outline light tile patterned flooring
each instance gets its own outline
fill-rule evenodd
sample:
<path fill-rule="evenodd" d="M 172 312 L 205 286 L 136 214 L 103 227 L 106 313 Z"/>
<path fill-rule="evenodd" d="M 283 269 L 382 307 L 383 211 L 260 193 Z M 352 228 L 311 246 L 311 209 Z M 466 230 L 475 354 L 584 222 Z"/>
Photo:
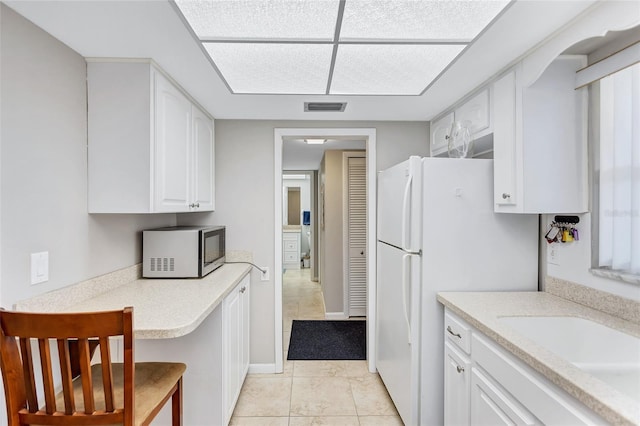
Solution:
<path fill-rule="evenodd" d="M 300 426 L 323 425 L 340 426 L 399 425 L 403 424 L 379 376 L 368 372 L 366 361 L 286 361 L 292 319 L 324 319 L 324 305 L 319 283 L 309 281 L 309 269 L 287 270 L 283 277 L 283 341 L 285 356 L 283 374 L 252 374 L 247 376 L 230 424 L 236 426 Z"/>

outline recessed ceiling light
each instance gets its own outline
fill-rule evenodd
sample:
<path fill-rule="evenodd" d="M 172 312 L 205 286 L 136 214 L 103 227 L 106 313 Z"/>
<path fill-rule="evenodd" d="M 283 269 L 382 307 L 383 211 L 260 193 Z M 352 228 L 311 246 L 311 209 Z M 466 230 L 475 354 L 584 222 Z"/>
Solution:
<path fill-rule="evenodd" d="M 305 139 L 305 142 L 308 144 L 324 144 L 326 141 L 326 139 Z"/>

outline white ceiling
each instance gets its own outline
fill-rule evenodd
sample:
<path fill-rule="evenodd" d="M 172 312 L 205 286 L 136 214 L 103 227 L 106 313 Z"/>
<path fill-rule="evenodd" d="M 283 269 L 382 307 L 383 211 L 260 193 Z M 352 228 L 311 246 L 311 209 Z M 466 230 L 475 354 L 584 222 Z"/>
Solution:
<path fill-rule="evenodd" d="M 176 5 L 166 0 L 128 1 L 25 1 L 9 0 L 6 4 L 60 40 L 85 57 L 115 57 L 152 58 L 177 81 L 217 119 L 350 120 L 398 120 L 421 121 L 428 120 L 494 75 L 594 3 L 594 0 L 520 0 L 508 8 L 444 73 L 422 96 L 287 95 L 250 95 L 232 94 L 216 72 L 204 50 L 178 12 Z M 348 101 L 346 112 L 304 112 L 303 104 L 305 102 Z"/>

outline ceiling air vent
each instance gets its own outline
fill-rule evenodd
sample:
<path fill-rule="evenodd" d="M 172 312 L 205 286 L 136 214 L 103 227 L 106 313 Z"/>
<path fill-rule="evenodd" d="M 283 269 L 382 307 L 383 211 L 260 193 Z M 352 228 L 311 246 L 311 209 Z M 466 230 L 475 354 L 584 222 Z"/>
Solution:
<path fill-rule="evenodd" d="M 304 102 L 304 112 L 344 112 L 347 104 L 346 102 Z"/>

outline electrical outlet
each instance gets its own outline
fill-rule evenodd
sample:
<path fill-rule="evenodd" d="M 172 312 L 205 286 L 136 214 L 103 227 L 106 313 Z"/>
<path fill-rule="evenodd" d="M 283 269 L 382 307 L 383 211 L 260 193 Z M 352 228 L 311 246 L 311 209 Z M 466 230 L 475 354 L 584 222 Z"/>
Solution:
<path fill-rule="evenodd" d="M 48 252 L 41 252 L 37 253 L 31 253 L 31 285 L 37 284 L 48 281 L 49 277 Z"/>
<path fill-rule="evenodd" d="M 269 281 L 270 279 L 269 268 L 265 266 L 262 266 L 261 268 L 264 272 L 261 271 L 261 281 Z"/>
<path fill-rule="evenodd" d="M 547 249 L 547 263 L 555 265 L 559 265 L 559 249 L 553 245 L 550 245 Z"/>

